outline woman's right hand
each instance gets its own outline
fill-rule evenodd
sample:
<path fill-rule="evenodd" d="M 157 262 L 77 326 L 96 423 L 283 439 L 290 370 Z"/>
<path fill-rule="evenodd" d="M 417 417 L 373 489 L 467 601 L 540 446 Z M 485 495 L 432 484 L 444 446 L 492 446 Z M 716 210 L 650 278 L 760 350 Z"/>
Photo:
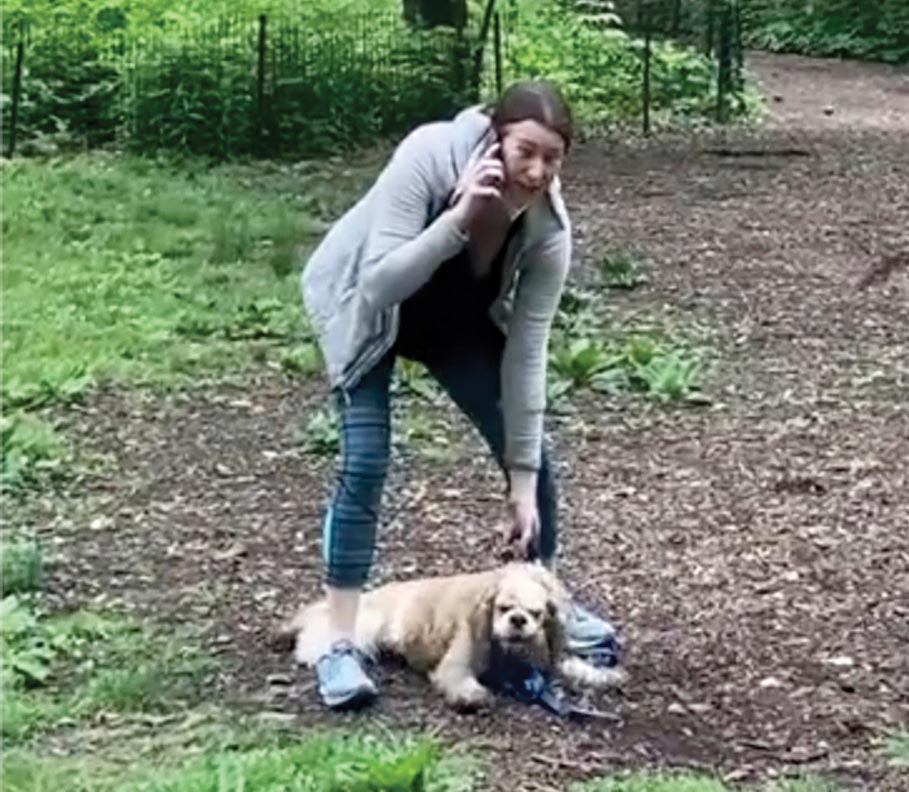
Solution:
<path fill-rule="evenodd" d="M 465 171 L 462 175 L 455 193 L 456 202 L 452 210 L 462 231 L 467 232 L 475 219 L 487 209 L 491 201 L 501 199 L 505 178 L 504 169 L 500 154 L 501 145 L 496 143 Z"/>

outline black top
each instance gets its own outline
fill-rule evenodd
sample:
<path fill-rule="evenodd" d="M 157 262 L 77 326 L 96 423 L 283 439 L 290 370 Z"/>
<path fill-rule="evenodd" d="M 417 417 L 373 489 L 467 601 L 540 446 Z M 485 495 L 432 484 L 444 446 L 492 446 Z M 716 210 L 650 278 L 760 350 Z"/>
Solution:
<path fill-rule="evenodd" d="M 467 249 L 442 263 L 427 283 L 400 304 L 400 324 L 397 342 L 397 352 L 408 358 L 422 359 L 429 350 L 443 344 L 448 344 L 490 323 L 489 309 L 497 297 L 501 286 L 506 248 L 520 225 L 520 219 L 511 225 L 501 246 L 487 270 L 482 275 L 474 274 Z"/>

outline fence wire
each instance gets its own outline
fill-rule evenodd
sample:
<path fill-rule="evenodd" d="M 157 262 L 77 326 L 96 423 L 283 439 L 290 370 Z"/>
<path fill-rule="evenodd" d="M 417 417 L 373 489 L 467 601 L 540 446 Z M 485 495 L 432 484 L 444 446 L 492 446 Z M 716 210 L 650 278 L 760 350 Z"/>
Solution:
<path fill-rule="evenodd" d="M 493 96 L 507 82 L 524 74 L 512 73 L 511 49 L 520 32 L 519 3 L 487 0 L 471 28 L 416 29 L 397 14 L 348 14 L 281 16 L 223 14 L 210 21 L 128 36 L 123 19 L 115 16 L 36 27 L 14 18 L 4 20 L 3 71 L 3 130 L 9 156 L 21 139 L 34 151 L 66 139 L 88 147 L 113 142 L 143 151 L 174 149 L 222 158 L 238 155 L 279 156 L 317 156 L 382 135 L 397 133 L 426 120 L 444 117 L 468 103 Z M 725 120 L 729 98 L 740 85 L 742 73 L 742 29 L 740 0 L 564 0 L 575 12 L 597 24 L 615 24 L 643 40 L 640 106 L 644 131 L 649 131 L 651 45 L 655 39 L 672 37 L 702 48 L 716 63 L 717 118 Z"/>

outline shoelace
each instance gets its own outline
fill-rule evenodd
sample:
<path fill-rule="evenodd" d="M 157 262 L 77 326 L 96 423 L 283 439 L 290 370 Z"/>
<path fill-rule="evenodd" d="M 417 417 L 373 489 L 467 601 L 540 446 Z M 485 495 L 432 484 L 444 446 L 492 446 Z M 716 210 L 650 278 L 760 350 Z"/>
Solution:
<path fill-rule="evenodd" d="M 620 652 L 618 643 L 614 636 L 606 636 L 599 643 L 580 649 L 574 651 L 586 661 L 597 667 L 609 668 L 613 668 L 619 665 L 620 656 Z"/>
<path fill-rule="evenodd" d="M 348 642 L 344 642 L 332 646 L 329 652 L 319 659 L 319 665 L 325 664 L 327 677 L 334 678 L 340 673 L 342 660 L 347 657 L 351 657 L 361 665 L 365 663 L 367 659 L 357 648 Z"/>

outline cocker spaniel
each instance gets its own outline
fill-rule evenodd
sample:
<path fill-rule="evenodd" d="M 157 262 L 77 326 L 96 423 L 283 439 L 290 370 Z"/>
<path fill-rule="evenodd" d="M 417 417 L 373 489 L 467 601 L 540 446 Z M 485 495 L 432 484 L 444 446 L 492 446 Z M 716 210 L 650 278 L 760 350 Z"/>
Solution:
<path fill-rule="evenodd" d="M 540 564 L 520 562 L 481 572 L 390 583 L 362 595 L 353 643 L 361 650 L 374 657 L 384 652 L 400 656 L 415 670 L 425 674 L 454 708 L 472 710 L 490 702 L 493 693 L 479 681 L 488 669 L 493 646 L 505 654 L 526 661 L 551 674 L 559 674 L 569 685 L 599 688 L 619 685 L 625 676 L 621 670 L 598 668 L 575 656 L 567 655 L 564 649 L 564 612 L 569 597 L 557 577 Z M 327 604 L 321 600 L 303 607 L 282 629 L 283 641 L 295 643 L 295 659 L 300 665 L 313 666 L 331 642 Z"/>

